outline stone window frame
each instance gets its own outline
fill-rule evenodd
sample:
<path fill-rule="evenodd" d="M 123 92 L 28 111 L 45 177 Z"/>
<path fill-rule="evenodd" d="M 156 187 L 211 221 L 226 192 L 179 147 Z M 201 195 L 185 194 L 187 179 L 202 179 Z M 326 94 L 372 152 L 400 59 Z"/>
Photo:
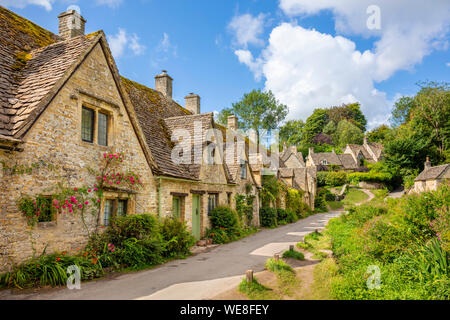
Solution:
<path fill-rule="evenodd" d="M 101 204 L 101 213 L 99 216 L 99 225 L 106 227 L 110 226 L 111 224 L 107 226 L 104 223 L 105 215 L 105 205 L 107 200 L 113 201 L 113 205 L 112 212 L 110 219 L 117 216 L 118 207 L 119 201 L 126 201 L 127 205 L 126 210 L 126 216 L 135 214 L 135 199 L 136 195 L 123 192 L 106 191 Z"/>
<path fill-rule="evenodd" d="M 97 146 L 106 149 L 115 146 L 115 134 L 117 125 L 117 121 L 124 115 L 120 111 L 120 106 L 113 103 L 86 92 L 78 91 L 79 97 L 78 108 L 79 106 L 79 122 L 78 126 L 79 130 L 79 138 L 82 144 L 93 146 Z M 94 113 L 93 142 L 87 142 L 82 139 L 82 116 L 83 108 L 92 109 Z M 107 145 L 105 146 L 98 143 L 99 128 L 99 113 L 101 113 L 108 116 L 107 127 Z"/>

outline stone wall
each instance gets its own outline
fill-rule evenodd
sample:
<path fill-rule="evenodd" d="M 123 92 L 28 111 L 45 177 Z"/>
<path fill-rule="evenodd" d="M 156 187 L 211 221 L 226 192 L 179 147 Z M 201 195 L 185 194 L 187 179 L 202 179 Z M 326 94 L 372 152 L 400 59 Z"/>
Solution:
<path fill-rule="evenodd" d="M 65 250 L 73 251 L 84 246 L 88 240 L 79 215 L 59 215 L 54 222 L 37 225 L 34 229 L 28 227 L 26 219 L 16 206 L 16 201 L 23 195 L 51 194 L 54 186 L 61 181 L 73 187 L 96 184 L 96 177 L 89 173 L 89 169 L 99 170 L 100 156 L 106 152 L 125 152 L 124 171 L 130 169 L 143 175 L 144 188 L 136 196 L 136 213 L 155 212 L 157 207 L 156 188 L 154 179 L 118 91 L 99 43 L 60 91 L 26 135 L 23 152 L 12 152 L 0 151 L 0 161 L 4 161 L 7 167 L 17 166 L 30 169 L 22 174 L 9 174 L 7 169 L 3 174 L 0 184 L 1 191 L 0 198 L 0 271 L 6 270 L 14 263 L 18 263 L 29 257 L 35 252 L 39 255 L 47 245 L 47 253 Z M 111 115 L 113 120 L 110 135 L 111 146 L 105 147 L 81 141 L 81 109 L 84 104 L 90 107 L 103 109 Z M 91 227 L 95 225 L 97 219 L 93 215 L 87 220 Z"/>

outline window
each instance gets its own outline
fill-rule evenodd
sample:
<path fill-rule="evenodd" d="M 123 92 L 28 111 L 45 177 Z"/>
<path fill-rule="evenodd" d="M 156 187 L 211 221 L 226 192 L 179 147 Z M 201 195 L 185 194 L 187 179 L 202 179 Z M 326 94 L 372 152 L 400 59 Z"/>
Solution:
<path fill-rule="evenodd" d="M 231 191 L 230 193 L 229 191 L 227 194 L 227 201 L 228 205 L 231 205 L 232 195 Z"/>
<path fill-rule="evenodd" d="M 210 194 L 208 198 L 208 215 L 210 215 L 212 210 L 214 210 L 216 208 L 218 201 L 218 194 Z"/>
<path fill-rule="evenodd" d="M 54 211 L 51 197 L 38 197 L 36 200 L 36 204 L 38 208 L 39 211 L 38 222 L 50 222 L 54 220 Z"/>
<path fill-rule="evenodd" d="M 112 215 L 113 210 L 114 200 L 107 200 L 105 201 L 104 210 L 104 220 L 103 225 L 105 226 L 109 226 Z"/>
<path fill-rule="evenodd" d="M 321 163 L 323 165 L 328 165 L 329 164 L 327 160 L 322 160 Z"/>
<path fill-rule="evenodd" d="M 88 142 L 93 143 L 94 133 L 94 122 L 95 118 L 94 114 L 94 110 L 83 107 L 82 110 L 82 140 Z"/>
<path fill-rule="evenodd" d="M 119 200 L 118 203 L 117 212 L 117 216 L 122 216 L 122 217 L 127 215 L 127 211 L 128 201 L 126 200 Z"/>
<path fill-rule="evenodd" d="M 108 115 L 99 112 L 98 115 L 98 144 L 103 146 L 107 146 L 108 144 Z"/>
<path fill-rule="evenodd" d="M 247 179 L 247 167 L 246 163 L 243 163 L 240 165 L 241 179 Z"/>

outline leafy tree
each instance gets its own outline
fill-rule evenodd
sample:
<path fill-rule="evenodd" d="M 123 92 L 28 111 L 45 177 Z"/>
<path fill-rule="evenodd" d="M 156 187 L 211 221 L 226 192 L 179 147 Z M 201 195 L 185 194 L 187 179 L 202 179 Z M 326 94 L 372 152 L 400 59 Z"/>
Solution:
<path fill-rule="evenodd" d="M 299 145 L 302 140 L 303 140 L 304 130 L 305 123 L 301 120 L 291 120 L 286 122 L 284 126 L 280 127 L 280 130 L 279 135 L 281 143 L 285 142 L 289 145 Z"/>
<path fill-rule="evenodd" d="M 426 82 L 421 84 L 421 89 L 414 99 L 414 108 L 412 111 L 412 125 L 422 130 L 430 129 L 433 140 L 439 151 L 441 158 L 444 154 L 444 151 L 448 149 L 448 142 L 450 138 L 450 88 L 449 83 Z"/>
<path fill-rule="evenodd" d="M 312 140 L 313 144 L 324 144 L 333 145 L 333 140 L 331 136 L 327 134 L 321 133 L 320 133 Z"/>
<path fill-rule="evenodd" d="M 308 143 L 311 143 L 314 138 L 317 134 L 321 133 L 328 122 L 329 118 L 328 119 L 328 114 L 326 109 L 315 109 L 312 115 L 307 119 L 305 124 L 304 141 Z"/>
<path fill-rule="evenodd" d="M 223 108 L 220 113 L 216 116 L 215 121 L 225 126 L 227 126 L 228 122 L 228 117 L 234 114 L 231 108 Z"/>
<path fill-rule="evenodd" d="M 352 123 L 346 120 L 343 120 L 338 123 L 337 129 L 335 135 L 335 141 L 338 146 L 344 147 L 348 144 L 363 144 L 364 135 L 362 130 Z"/>
<path fill-rule="evenodd" d="M 367 121 L 364 115 L 360 109 L 360 103 L 354 103 L 352 104 L 338 106 L 330 108 L 327 112 L 329 120 L 334 122 L 336 124 L 343 120 L 347 120 L 354 124 L 358 127 L 363 131 L 366 129 Z"/>
<path fill-rule="evenodd" d="M 367 137 L 368 135 L 368 140 L 372 142 L 377 142 L 381 143 L 388 138 L 389 134 L 391 134 L 392 130 L 391 128 L 390 128 L 386 125 L 382 125 L 376 128 L 375 128 L 369 132 L 368 131 Z"/>
<path fill-rule="evenodd" d="M 333 135 L 336 131 L 337 127 L 335 122 L 332 120 L 331 119 L 325 127 L 324 126 L 323 133 L 329 135 Z"/>
<path fill-rule="evenodd" d="M 395 102 L 390 121 L 393 126 L 398 126 L 407 123 L 410 119 L 410 113 L 414 106 L 414 99 L 411 97 L 402 97 L 396 102 Z"/>
<path fill-rule="evenodd" d="M 271 130 L 278 128 L 279 124 L 286 118 L 288 111 L 288 107 L 279 102 L 271 91 L 262 91 L 258 89 L 244 95 L 240 102 L 233 103 L 232 108 L 224 110 L 222 115 L 219 115 L 219 119 L 223 122 L 225 117 L 232 113 L 236 115 L 240 120 L 240 125 L 242 130 L 254 129 L 259 137 L 260 132 L 262 129 Z"/>

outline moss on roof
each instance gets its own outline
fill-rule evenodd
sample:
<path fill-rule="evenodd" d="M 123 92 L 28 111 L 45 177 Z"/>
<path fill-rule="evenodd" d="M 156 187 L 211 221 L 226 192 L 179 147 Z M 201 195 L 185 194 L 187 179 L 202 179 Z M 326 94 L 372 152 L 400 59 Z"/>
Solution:
<path fill-rule="evenodd" d="M 30 39 L 23 39 L 31 48 L 29 49 L 34 49 L 40 47 L 44 47 L 54 43 L 58 40 L 57 36 L 51 32 L 24 18 L 5 8 L 0 6 L 0 20 L 4 20 L 8 24 L 11 26 L 10 30 L 15 30 L 16 33 L 21 33 L 27 35 Z"/>
<path fill-rule="evenodd" d="M 157 91 L 146 86 L 121 76 L 121 79 L 124 84 L 128 86 L 134 87 L 144 93 L 145 93 L 147 99 L 148 99 L 155 105 L 159 105 L 159 99 L 160 99 L 159 95 Z M 187 115 L 192 115 L 192 113 L 174 101 L 173 101 L 176 106 Z M 153 110 L 149 110 L 150 112 L 155 111 Z"/>

